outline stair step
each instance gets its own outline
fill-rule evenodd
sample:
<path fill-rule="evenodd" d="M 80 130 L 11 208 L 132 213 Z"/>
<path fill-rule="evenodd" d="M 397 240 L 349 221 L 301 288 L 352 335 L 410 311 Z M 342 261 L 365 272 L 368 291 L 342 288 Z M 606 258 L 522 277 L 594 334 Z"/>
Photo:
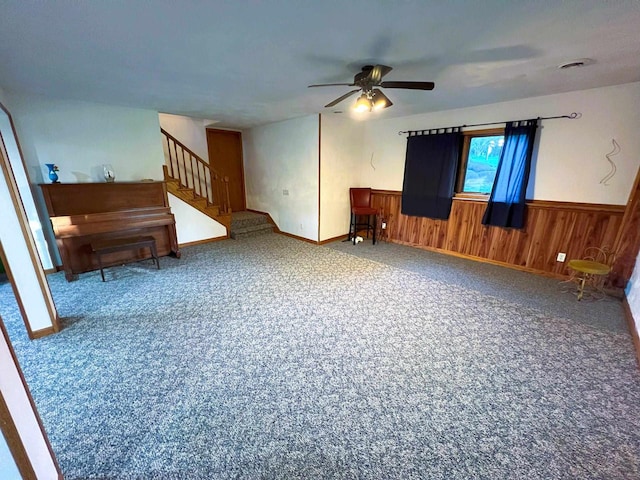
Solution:
<path fill-rule="evenodd" d="M 184 201 L 191 205 L 192 207 L 217 221 L 226 227 L 230 232 L 231 214 L 220 214 L 220 207 L 217 205 L 210 205 L 205 197 L 194 197 L 194 192 L 192 188 L 185 187 L 180 185 L 178 180 L 171 177 L 167 176 L 167 191 L 183 201 Z"/>
<path fill-rule="evenodd" d="M 234 212 L 232 220 L 232 229 L 238 229 L 246 227 L 264 224 L 270 224 L 266 215 L 259 214 L 251 212 Z"/>
<path fill-rule="evenodd" d="M 211 214 L 214 215 L 219 215 L 220 213 L 220 207 L 215 205 L 210 205 L 205 208 L 206 212 Z"/>
<path fill-rule="evenodd" d="M 208 204 L 208 202 L 206 198 L 202 197 L 195 197 L 195 196 L 190 199 L 191 204 L 192 203 L 197 204 L 203 207 L 206 207 Z"/>
<path fill-rule="evenodd" d="M 273 233 L 273 225 L 268 223 L 264 223 L 259 225 L 252 225 L 240 228 L 233 228 L 231 232 L 231 238 L 237 239 L 242 238 L 252 237 L 268 233 Z"/>

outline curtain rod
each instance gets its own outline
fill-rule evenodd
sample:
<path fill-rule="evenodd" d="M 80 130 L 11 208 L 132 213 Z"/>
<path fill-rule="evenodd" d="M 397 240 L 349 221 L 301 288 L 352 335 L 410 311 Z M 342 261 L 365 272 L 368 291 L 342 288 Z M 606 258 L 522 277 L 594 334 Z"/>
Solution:
<path fill-rule="evenodd" d="M 463 125 L 455 127 L 438 128 L 434 128 L 419 130 L 399 131 L 397 135 L 408 134 L 409 136 L 419 134 L 420 132 L 424 132 L 434 130 L 446 130 L 452 128 L 461 128 L 483 126 L 495 125 L 508 122 L 502 121 L 504 122 L 493 122 Z M 569 115 L 563 115 L 547 117 L 537 117 L 537 120 L 541 120 L 560 119 L 564 118 L 569 119 L 576 119 L 580 118 L 583 114 L 577 112 L 573 112 Z"/>

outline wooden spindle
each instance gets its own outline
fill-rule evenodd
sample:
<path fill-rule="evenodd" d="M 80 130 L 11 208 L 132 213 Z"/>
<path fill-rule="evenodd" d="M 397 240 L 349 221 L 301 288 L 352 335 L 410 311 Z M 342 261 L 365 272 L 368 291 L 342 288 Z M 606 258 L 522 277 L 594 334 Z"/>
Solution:
<path fill-rule="evenodd" d="M 226 213 L 230 213 L 231 211 L 230 205 L 229 184 L 229 177 L 225 175 L 224 180 L 224 185 L 226 193 Z"/>
<path fill-rule="evenodd" d="M 179 183 L 181 183 L 180 177 L 180 173 L 179 162 L 177 151 L 177 145 L 174 139 L 173 143 L 175 159 L 176 164 L 176 168 L 177 172 L 174 173 L 174 177 L 178 179 Z M 175 174 L 175 173 L 177 173 L 177 177 Z"/>
<path fill-rule="evenodd" d="M 169 159 L 167 171 L 169 177 L 177 180 L 180 187 L 190 188 L 194 198 L 205 198 L 208 205 L 219 205 L 221 213 L 231 213 L 229 177 L 221 175 L 212 165 L 202 159 L 196 154 L 163 129 L 160 129 L 167 139 L 167 151 Z M 190 160 L 187 162 L 187 155 Z"/>
<path fill-rule="evenodd" d="M 169 174 L 172 178 L 174 176 L 173 173 L 170 145 L 170 141 L 169 137 L 165 135 L 167 142 L 168 164 Z"/>
<path fill-rule="evenodd" d="M 195 182 L 194 169 L 193 167 L 194 163 L 194 158 L 190 153 L 190 165 L 191 175 L 193 194 L 194 198 L 196 198 L 196 191 Z"/>

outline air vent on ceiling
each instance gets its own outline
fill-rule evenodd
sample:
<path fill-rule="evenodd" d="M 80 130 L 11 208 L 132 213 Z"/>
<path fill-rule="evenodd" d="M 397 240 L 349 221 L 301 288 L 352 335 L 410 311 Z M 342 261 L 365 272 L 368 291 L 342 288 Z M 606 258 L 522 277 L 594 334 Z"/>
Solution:
<path fill-rule="evenodd" d="M 595 62 L 594 61 L 594 60 L 587 58 L 581 58 L 564 63 L 558 66 L 558 69 L 566 69 L 582 67 L 589 65 Z"/>

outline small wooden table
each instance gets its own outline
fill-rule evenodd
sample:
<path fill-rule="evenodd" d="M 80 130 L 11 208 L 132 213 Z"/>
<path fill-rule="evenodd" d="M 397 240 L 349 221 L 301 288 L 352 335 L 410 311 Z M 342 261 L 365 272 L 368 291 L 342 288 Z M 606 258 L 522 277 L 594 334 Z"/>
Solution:
<path fill-rule="evenodd" d="M 103 283 L 105 280 L 102 261 L 102 255 L 118 251 L 135 250 L 143 248 L 149 248 L 152 257 L 158 269 L 160 268 L 155 239 L 151 236 L 137 236 L 137 237 L 106 239 L 97 240 L 90 243 L 92 250 L 96 255 L 98 262 Z"/>
<path fill-rule="evenodd" d="M 575 272 L 575 276 L 579 282 L 577 291 L 578 295 L 577 299 L 580 300 L 584 297 L 585 283 L 590 282 L 596 290 L 604 296 L 605 294 L 601 284 L 605 276 L 609 274 L 611 270 L 611 267 L 602 263 L 590 260 L 570 260 L 567 266 Z"/>

